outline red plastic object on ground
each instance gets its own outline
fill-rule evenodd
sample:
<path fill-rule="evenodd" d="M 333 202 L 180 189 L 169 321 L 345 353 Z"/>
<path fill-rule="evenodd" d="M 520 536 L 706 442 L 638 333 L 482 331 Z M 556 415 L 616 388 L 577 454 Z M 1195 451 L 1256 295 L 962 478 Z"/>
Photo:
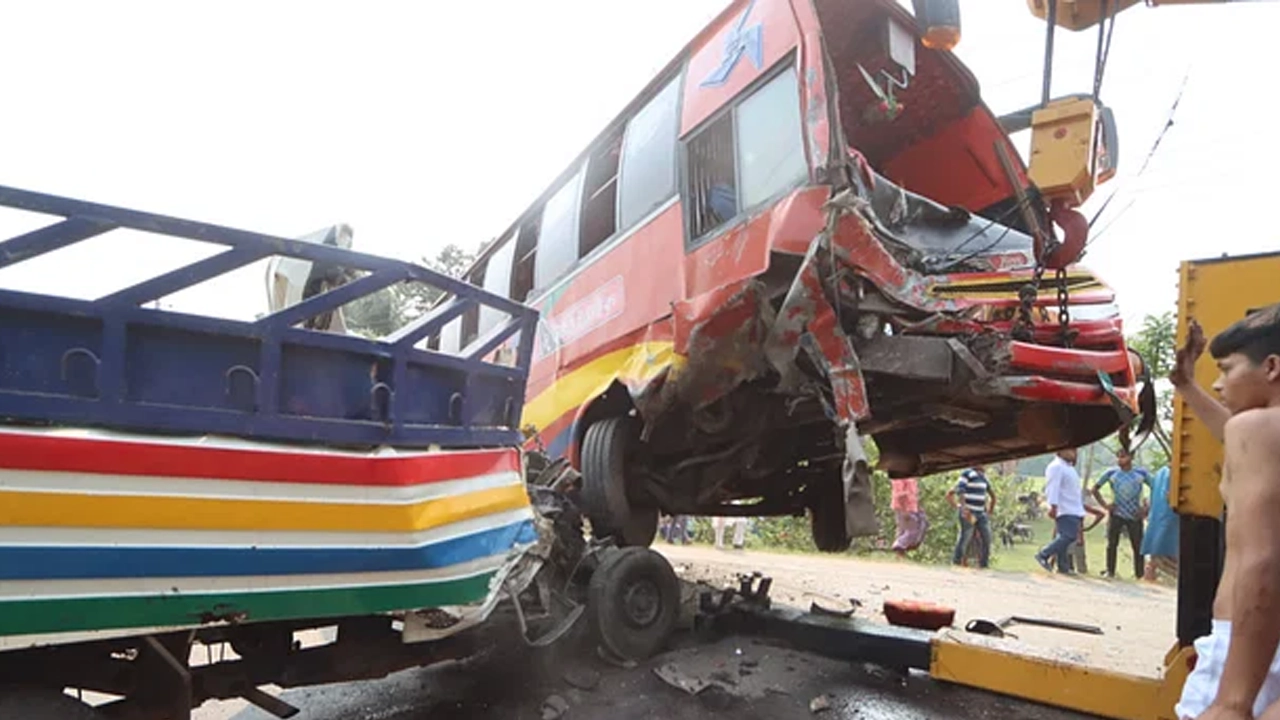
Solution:
<path fill-rule="evenodd" d="M 951 626 L 955 617 L 955 609 L 948 607 L 926 602 L 907 600 L 885 600 L 883 607 L 883 612 L 890 624 L 931 631 Z"/>

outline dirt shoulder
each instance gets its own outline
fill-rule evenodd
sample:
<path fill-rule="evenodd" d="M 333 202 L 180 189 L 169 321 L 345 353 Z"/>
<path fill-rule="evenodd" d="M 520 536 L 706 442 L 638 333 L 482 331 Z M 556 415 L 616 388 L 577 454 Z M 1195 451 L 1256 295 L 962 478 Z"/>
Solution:
<path fill-rule="evenodd" d="M 1115 580 L 916 565 L 906 561 L 873 561 L 844 556 L 777 554 L 753 551 L 723 551 L 704 546 L 680 546 L 658 543 L 653 547 L 667 557 L 686 580 L 735 585 L 737 574 L 758 571 L 773 578 L 772 597 L 778 602 L 807 609 L 814 600 L 833 609 L 847 609 L 851 598 L 861 602 L 857 616 L 883 621 L 882 604 L 886 599 L 915 599 L 938 603 L 956 608 L 956 626 L 961 628 L 972 618 L 995 620 L 1014 615 L 1096 625 L 1105 631 L 1102 636 L 1024 626 L 1010 628 L 1017 638 L 1000 643 L 1010 649 L 1109 670 L 1156 677 L 1175 638 L 1176 592 L 1165 587 Z"/>

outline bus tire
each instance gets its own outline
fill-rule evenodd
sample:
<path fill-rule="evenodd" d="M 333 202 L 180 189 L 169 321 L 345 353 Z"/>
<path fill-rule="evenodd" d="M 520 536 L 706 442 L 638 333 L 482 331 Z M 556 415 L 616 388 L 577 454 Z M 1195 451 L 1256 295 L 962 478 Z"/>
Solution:
<path fill-rule="evenodd" d="M 656 507 L 637 507 L 628 499 L 626 470 L 628 451 L 638 437 L 633 418 L 623 416 L 607 418 L 596 422 L 588 427 L 584 437 L 581 454 L 583 508 L 591 522 L 594 537 L 600 538 L 612 536 L 619 546 L 633 546 L 646 547 L 651 545 L 656 535 L 658 523 L 658 511 Z"/>
<path fill-rule="evenodd" d="M 90 706 L 58 690 L 50 688 L 19 686 L 0 686 L 0 718 L 19 720 L 103 720 L 102 715 Z"/>
<path fill-rule="evenodd" d="M 818 550 L 827 553 L 840 553 L 848 550 L 851 545 L 852 539 L 846 528 L 845 507 L 842 484 L 838 476 L 833 479 L 816 486 L 809 504 L 812 538 Z"/>

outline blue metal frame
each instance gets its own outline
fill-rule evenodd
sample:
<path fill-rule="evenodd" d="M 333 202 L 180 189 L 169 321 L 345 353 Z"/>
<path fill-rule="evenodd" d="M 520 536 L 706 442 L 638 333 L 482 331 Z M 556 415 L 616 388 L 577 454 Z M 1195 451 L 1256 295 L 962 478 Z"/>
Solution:
<path fill-rule="evenodd" d="M 0 186 L 0 206 L 58 216 L 63 220 L 0 243 L 0 269 L 121 227 L 226 246 L 223 252 L 91 301 L 0 289 L 0 417 L 8 421 L 103 427 L 154 433 L 227 434 L 259 440 L 349 446 L 370 445 L 472 447 L 516 445 L 537 320 L 536 310 L 412 263 L 307 242 Z M 142 307 L 149 302 L 274 255 L 369 272 L 364 277 L 253 322 L 234 321 Z M 453 298 L 389 337 L 374 339 L 303 329 L 299 323 L 406 280 L 438 287 Z M 511 317 L 456 355 L 412 347 L 470 308 L 488 306 Z M 515 366 L 496 365 L 483 359 L 519 332 Z"/>

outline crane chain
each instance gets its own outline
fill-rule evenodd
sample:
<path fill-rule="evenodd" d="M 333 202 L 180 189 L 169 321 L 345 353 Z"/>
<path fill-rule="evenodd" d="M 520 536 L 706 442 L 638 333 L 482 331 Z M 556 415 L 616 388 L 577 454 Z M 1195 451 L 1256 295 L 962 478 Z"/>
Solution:
<path fill-rule="evenodd" d="M 1031 280 L 1019 290 L 1019 303 L 1018 317 L 1010 331 L 1013 339 L 1025 342 L 1034 342 L 1034 325 L 1033 312 L 1046 267 L 1038 263 Z M 1055 271 L 1055 280 L 1057 295 L 1058 322 L 1061 341 L 1065 347 L 1069 348 L 1073 346 L 1077 332 L 1070 327 L 1069 293 L 1066 270 L 1061 268 Z"/>
<path fill-rule="evenodd" d="M 1045 269 L 1044 265 L 1037 263 L 1031 281 L 1019 290 L 1019 304 L 1018 317 L 1011 330 L 1011 336 L 1016 340 L 1031 343 L 1034 339 L 1034 321 L 1032 315 Z"/>
<path fill-rule="evenodd" d="M 1077 332 L 1070 327 L 1069 294 L 1067 280 L 1067 272 L 1065 268 L 1057 268 L 1056 273 L 1059 329 L 1064 347 L 1069 348 L 1073 347 L 1074 342 Z"/>

